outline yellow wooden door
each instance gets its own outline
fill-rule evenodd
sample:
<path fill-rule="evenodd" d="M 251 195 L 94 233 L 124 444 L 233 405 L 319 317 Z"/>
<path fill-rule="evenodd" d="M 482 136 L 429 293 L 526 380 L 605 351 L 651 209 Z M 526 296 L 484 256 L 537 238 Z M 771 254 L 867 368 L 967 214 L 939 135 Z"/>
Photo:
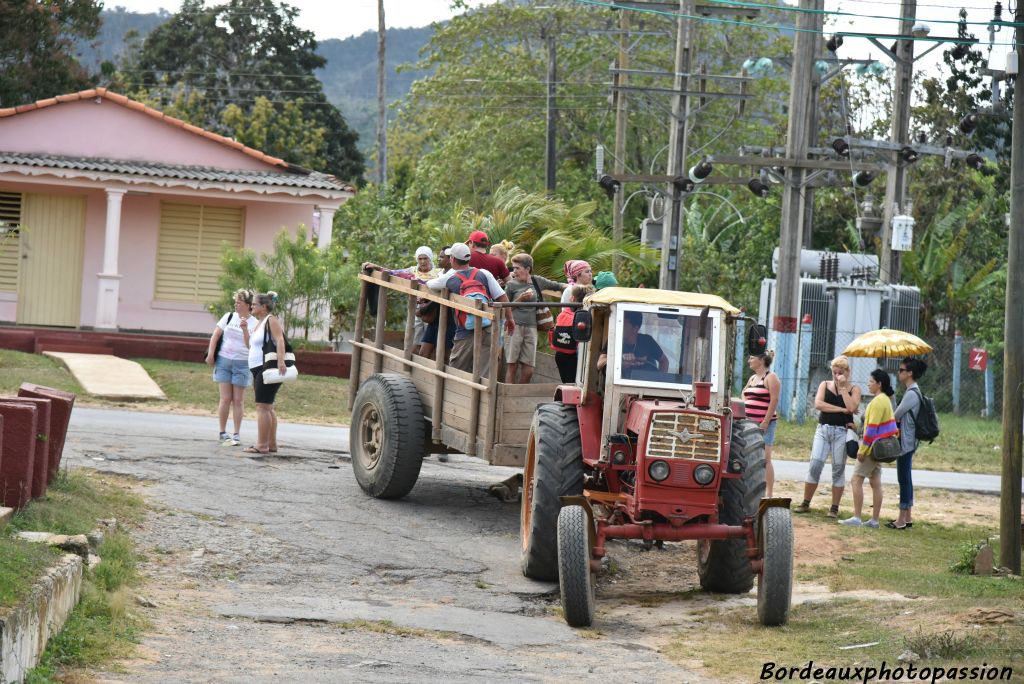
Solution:
<path fill-rule="evenodd" d="M 85 198 L 81 196 L 60 196 L 25 194 L 22 209 L 20 237 L 20 266 L 18 290 L 17 323 L 30 325 L 75 326 L 79 325 L 84 242 Z"/>

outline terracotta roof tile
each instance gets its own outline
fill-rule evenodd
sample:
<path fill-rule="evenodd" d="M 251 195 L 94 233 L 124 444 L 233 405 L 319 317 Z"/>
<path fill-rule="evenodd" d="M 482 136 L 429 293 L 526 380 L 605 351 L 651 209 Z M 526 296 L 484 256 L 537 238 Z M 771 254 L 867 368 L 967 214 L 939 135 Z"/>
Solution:
<path fill-rule="evenodd" d="M 309 172 L 285 161 L 244 145 L 232 139 L 187 123 L 179 119 L 166 115 L 158 110 L 102 87 L 61 95 L 11 108 L 0 108 L 0 119 L 67 102 L 86 100 L 99 97 L 128 108 L 140 112 L 167 123 L 231 148 L 236 149 L 247 155 L 270 165 L 284 168 L 292 171 Z"/>

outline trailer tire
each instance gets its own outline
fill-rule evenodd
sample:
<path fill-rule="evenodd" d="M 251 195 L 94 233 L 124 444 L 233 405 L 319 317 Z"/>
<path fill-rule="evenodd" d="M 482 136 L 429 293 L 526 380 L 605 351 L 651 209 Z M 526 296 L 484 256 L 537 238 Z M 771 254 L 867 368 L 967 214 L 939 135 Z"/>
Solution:
<path fill-rule="evenodd" d="M 761 624 L 768 626 L 784 625 L 788 620 L 791 602 L 793 567 L 793 534 L 791 514 L 789 508 L 771 507 L 766 510 L 760 524 L 759 544 L 762 555 L 762 571 L 758 579 L 757 598 L 758 616 Z"/>
<path fill-rule="evenodd" d="M 593 573 L 591 569 L 590 520 L 582 506 L 570 505 L 562 508 L 558 516 L 557 527 L 557 551 L 561 602 L 565 621 L 570 627 L 589 627 L 593 621 L 595 606 L 595 585 Z"/>
<path fill-rule="evenodd" d="M 407 377 L 391 374 L 375 374 L 361 384 L 353 406 L 350 434 L 350 451 L 353 470 L 357 482 L 366 493 L 376 498 L 387 499 L 401 498 L 410 492 L 418 478 L 426 446 L 422 404 L 416 387 Z"/>
<path fill-rule="evenodd" d="M 524 575 L 536 580 L 553 581 L 558 580 L 557 537 L 557 524 L 561 503 L 561 497 L 581 495 L 583 490 L 583 471 L 581 439 L 576 407 L 555 403 L 538 405 L 534 415 L 528 440 L 521 507 L 521 567 Z"/>
<path fill-rule="evenodd" d="M 764 495 L 766 486 L 766 468 L 763 437 L 757 424 L 749 420 L 734 421 L 732 430 L 730 460 L 740 459 L 742 466 L 742 478 L 722 479 L 720 493 L 719 522 L 728 525 L 740 525 L 745 517 L 757 515 L 759 504 Z M 706 591 L 735 594 L 748 592 L 754 585 L 754 571 L 747 553 L 746 539 L 739 538 L 723 540 L 702 540 L 698 542 L 698 570 L 701 587 Z"/>

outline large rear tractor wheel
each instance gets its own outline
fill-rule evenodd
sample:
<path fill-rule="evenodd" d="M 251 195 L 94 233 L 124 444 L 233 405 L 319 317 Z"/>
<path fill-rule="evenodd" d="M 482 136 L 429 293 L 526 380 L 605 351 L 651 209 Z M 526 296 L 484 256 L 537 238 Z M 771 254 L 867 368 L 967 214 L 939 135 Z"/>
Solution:
<path fill-rule="evenodd" d="M 768 626 L 784 625 L 788 620 L 791 602 L 793 566 L 793 534 L 791 514 L 788 508 L 772 507 L 767 509 L 761 522 L 761 529 L 759 541 L 763 556 L 762 573 L 758 579 L 757 600 L 758 617 L 762 624 Z"/>
<path fill-rule="evenodd" d="M 741 479 L 723 479 L 719 495 L 719 522 L 728 525 L 740 525 L 747 516 L 756 516 L 760 501 L 764 497 L 766 486 L 766 469 L 763 436 L 757 424 L 748 420 L 741 420 L 733 423 L 730 460 L 741 460 L 743 469 Z M 755 577 L 744 538 L 721 540 L 703 540 L 698 543 L 698 570 L 701 587 L 707 591 L 736 594 L 748 592 L 753 586 Z"/>
<path fill-rule="evenodd" d="M 536 580 L 553 581 L 558 580 L 557 537 L 557 523 L 561 504 L 560 497 L 581 495 L 583 488 L 583 470 L 581 440 L 576 407 L 559 404 L 542 404 L 535 412 L 528 441 L 524 474 L 521 513 L 521 565 L 524 575 Z"/>
<path fill-rule="evenodd" d="M 587 627 L 592 625 L 595 607 L 595 581 L 591 570 L 590 523 L 585 510 L 580 505 L 572 505 L 561 508 L 557 523 L 557 551 L 560 592 L 564 618 L 570 627 Z"/>
<path fill-rule="evenodd" d="M 399 498 L 411 491 L 419 475 L 425 448 L 425 424 L 422 405 L 416 387 L 408 378 L 390 374 L 376 374 L 367 379 L 358 390 L 353 408 L 350 432 L 350 452 L 355 478 L 364 491 L 375 498 L 390 499 Z"/>

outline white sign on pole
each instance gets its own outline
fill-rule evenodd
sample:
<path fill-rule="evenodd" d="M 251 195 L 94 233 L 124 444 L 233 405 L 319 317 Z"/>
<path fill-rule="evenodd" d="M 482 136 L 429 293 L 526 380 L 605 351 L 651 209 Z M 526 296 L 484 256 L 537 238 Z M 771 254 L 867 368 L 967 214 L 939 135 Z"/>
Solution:
<path fill-rule="evenodd" d="M 891 247 L 893 251 L 911 251 L 913 243 L 913 231 L 915 224 L 913 217 L 906 215 L 898 215 L 893 217 L 892 222 L 892 238 Z"/>

